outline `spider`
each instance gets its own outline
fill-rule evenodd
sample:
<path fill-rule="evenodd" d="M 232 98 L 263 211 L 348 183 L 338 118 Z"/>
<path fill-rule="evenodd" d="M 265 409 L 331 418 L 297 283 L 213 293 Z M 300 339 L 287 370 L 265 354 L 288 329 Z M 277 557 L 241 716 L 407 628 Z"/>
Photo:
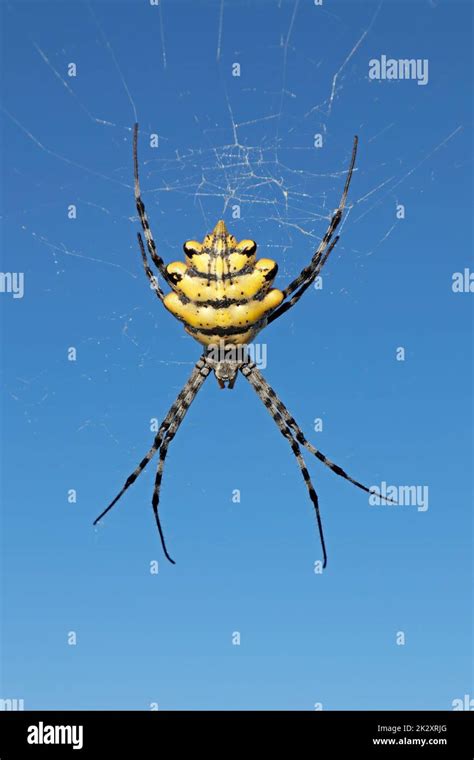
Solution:
<path fill-rule="evenodd" d="M 160 275 L 171 291 L 165 296 L 151 268 L 141 234 L 137 235 L 145 272 L 158 299 L 174 316 L 184 323 L 185 330 L 204 347 L 204 351 L 161 424 L 151 447 L 136 468 L 128 477 L 120 491 L 95 521 L 94 526 L 108 513 L 139 476 L 158 451 L 159 457 L 152 500 L 152 507 L 164 554 L 171 563 L 176 564 L 168 552 L 158 511 L 163 470 L 169 446 L 190 406 L 207 377 L 213 371 L 220 387 L 232 389 L 239 371 L 250 384 L 265 406 L 290 446 L 298 464 L 314 508 L 323 557 L 323 568 L 327 563 L 327 553 L 317 494 L 312 482 L 301 452 L 301 445 L 333 471 L 367 493 L 372 492 L 369 488 L 351 477 L 339 466 L 331 461 L 307 440 L 298 424 L 248 355 L 245 348 L 259 332 L 294 306 L 319 274 L 340 237 L 334 235 L 343 215 L 356 158 L 358 138 L 354 138 L 351 158 L 340 202 L 331 219 L 327 230 L 310 262 L 293 281 L 282 290 L 271 287 L 278 271 L 278 264 L 268 258 L 256 259 L 257 242 L 247 239 L 239 241 L 227 231 L 224 221 L 220 220 L 203 241 L 189 240 L 184 243 L 185 260 L 166 265 L 158 253 L 141 196 L 138 163 L 138 124 L 134 124 L 133 144 L 134 184 L 136 206 L 150 257 Z"/>

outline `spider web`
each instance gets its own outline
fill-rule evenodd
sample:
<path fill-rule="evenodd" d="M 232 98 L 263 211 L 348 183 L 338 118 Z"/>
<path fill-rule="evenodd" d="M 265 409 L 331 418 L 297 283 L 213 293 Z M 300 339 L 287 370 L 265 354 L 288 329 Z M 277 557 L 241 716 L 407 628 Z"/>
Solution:
<path fill-rule="evenodd" d="M 145 102 L 133 84 L 132 51 L 113 41 L 106 3 L 80 5 L 81 27 L 69 30 L 67 42 L 39 38 L 20 9 L 15 11 L 25 26 L 32 55 L 56 89 L 58 103 L 65 95 L 75 107 L 78 122 L 105 132 L 108 141 L 120 147 L 120 160 L 111 170 L 103 170 L 98 163 L 88 163 L 83 150 L 76 150 L 77 139 L 67 152 L 54 146 L 56 130 L 38 132 L 32 123 L 8 108 L 5 116 L 23 136 L 30 149 L 42 153 L 48 167 L 60 164 L 83 181 L 76 201 L 103 216 L 107 225 L 120 228 L 133 250 L 138 221 L 134 213 L 130 158 L 132 122 L 142 121 L 140 154 L 142 191 L 157 242 L 167 261 L 181 258 L 181 243 L 188 237 L 202 238 L 220 216 L 233 219 L 228 225 L 238 237 L 258 237 L 264 228 L 265 254 L 278 260 L 283 278 L 294 277 L 308 261 L 325 230 L 342 191 L 354 132 L 339 120 L 352 86 L 367 79 L 367 59 L 386 9 L 381 2 L 361 5 L 359 29 L 344 24 L 343 6 L 314 6 L 310 12 L 320 14 L 320 23 L 333 42 L 317 57 L 304 24 L 308 8 L 302 1 L 269 3 L 266 11 L 279 17 L 259 56 L 268 63 L 256 82 L 228 77 L 234 60 L 246 57 L 235 50 L 231 27 L 236 2 L 218 0 L 206 9 L 214 24 L 215 61 L 222 86 L 211 94 L 218 105 L 217 116 L 207 114 L 206 102 L 191 114 L 189 133 L 160 133 L 158 118 L 159 149 L 154 159 L 146 144 L 153 131 L 147 115 L 142 123 Z M 395 154 L 393 160 L 365 162 L 364 181 L 356 184 L 340 229 L 349 224 L 353 230 L 368 216 L 372 226 L 363 248 L 356 244 L 357 235 L 344 235 L 339 251 L 347 244 L 353 261 L 362 268 L 368 255 L 379 253 L 398 226 L 393 214 L 379 213 L 395 203 L 400 189 L 412 183 L 416 192 L 422 186 L 417 172 L 433 165 L 437 153 L 459 135 L 463 125 L 444 125 L 428 147 L 420 140 L 409 157 Z M 41 223 L 29 207 L 22 206 L 6 220 L 23 234 L 52 264 L 51 291 L 59 291 L 73 261 L 80 263 L 92 277 L 103 276 L 105 269 L 120 273 L 126 281 L 142 276 L 123 251 L 106 251 L 93 244 L 78 247 L 73 236 L 59 236 L 51 225 Z M 157 326 L 157 308 L 136 302 L 124 314 L 117 310 L 104 312 L 101 335 L 81 338 L 80 344 L 110 342 L 116 368 L 124 370 L 130 361 L 114 349 L 118 333 L 132 344 L 137 365 L 191 363 L 184 349 L 157 357 L 143 340 L 142 325 Z M 94 43 L 106 75 L 98 83 L 105 91 L 110 87 L 123 104 L 112 113 L 76 80 L 65 75 L 65 64 L 84 43 Z M 177 6 L 162 0 L 156 7 L 155 27 L 158 31 L 155 68 L 144 75 L 150 91 L 156 76 L 164 77 L 170 70 L 170 53 L 179 43 L 176 31 Z M 46 401 L 52 392 L 52 367 L 44 367 L 32 376 L 19 377 L 9 389 L 11 398 L 23 405 L 25 419 L 34 419 L 34 409 Z M 367 124 L 360 118 L 354 125 L 368 146 L 386 141 L 397 122 L 391 120 Z M 166 110 L 172 110 L 190 95 L 182 86 L 166 99 Z M 310 81 L 317 77 L 318 85 L 313 92 L 294 73 L 303 60 Z M 165 220 L 178 214 L 182 222 L 183 234 Z M 116 440 L 106 421 L 85 420 L 82 425 L 99 424 Z M 314 135 L 320 135 L 330 151 L 315 149 Z M 109 195 L 121 198 L 120 209 L 106 199 Z M 249 108 L 242 107 L 242 95 L 248 96 Z M 92 182 L 102 189 L 100 193 L 91 192 Z M 231 88 L 238 80 L 240 89 L 237 95 Z M 406 112 L 417 108 L 414 97 Z M 339 292 L 347 292 L 346 286 L 338 284 Z M 202 219 L 199 233 L 195 219 Z M 378 100 L 376 90 L 369 100 Z"/>

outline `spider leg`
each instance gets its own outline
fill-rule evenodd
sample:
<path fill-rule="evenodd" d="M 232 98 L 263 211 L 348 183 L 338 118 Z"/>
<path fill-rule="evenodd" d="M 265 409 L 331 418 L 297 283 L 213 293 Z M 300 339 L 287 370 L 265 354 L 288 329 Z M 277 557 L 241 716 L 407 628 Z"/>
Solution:
<path fill-rule="evenodd" d="M 198 385 L 191 391 L 189 396 L 184 399 L 182 404 L 177 410 L 175 415 L 165 435 L 159 451 L 159 457 L 152 500 L 152 506 L 164 553 L 167 559 L 173 564 L 176 564 L 168 552 L 158 512 L 161 484 L 165 461 L 169 445 L 175 436 L 188 409 L 202 384 L 211 371 L 210 366 L 206 365 L 201 369 L 200 381 Z"/>
<path fill-rule="evenodd" d="M 134 187 L 136 206 L 147 244 L 148 250 L 153 261 L 158 270 L 168 284 L 171 284 L 164 261 L 158 254 L 144 205 L 141 196 L 139 177 L 138 160 L 138 122 L 134 125 L 133 148 L 134 176 Z"/>
<path fill-rule="evenodd" d="M 312 271 L 309 275 L 308 278 L 295 294 L 287 301 L 282 303 L 270 316 L 267 321 L 267 324 L 269 324 L 295 305 L 307 289 L 314 281 L 323 267 L 331 252 L 339 240 L 339 236 L 336 236 L 332 241 L 325 252 L 318 258 Z"/>
<path fill-rule="evenodd" d="M 288 441 L 291 447 L 293 453 L 297 461 L 308 491 L 309 495 L 314 507 L 320 539 L 323 556 L 323 568 L 327 566 L 327 554 L 321 517 L 320 513 L 318 496 L 313 485 L 299 446 L 279 411 L 273 405 L 269 396 L 260 391 L 260 387 L 252 381 L 251 377 L 253 371 L 251 363 L 240 366 L 240 370 L 244 376 L 252 385 L 277 425 L 281 433 Z"/>
<path fill-rule="evenodd" d="M 301 429 L 278 396 L 274 390 L 268 383 L 255 365 L 249 364 L 248 367 L 247 378 L 267 407 L 267 399 L 271 408 L 276 409 L 281 415 L 285 423 L 293 432 L 297 441 L 335 473 L 347 480 L 365 492 L 371 494 L 372 492 L 370 488 L 357 481 L 350 476 L 339 466 L 330 460 L 307 440 Z M 390 502 L 397 503 L 388 497 L 381 497 Z"/>
<path fill-rule="evenodd" d="M 96 525 L 114 506 L 126 491 L 135 481 L 138 478 L 161 445 L 174 421 L 178 414 L 181 421 L 202 384 L 208 375 L 210 370 L 204 357 L 201 357 L 195 366 L 188 380 L 170 408 L 159 429 L 155 437 L 153 444 L 145 456 L 133 472 L 129 475 L 122 488 L 111 502 L 95 520 L 93 524 Z"/>
<path fill-rule="evenodd" d="M 299 275 L 282 291 L 286 300 L 291 294 L 300 289 L 291 300 L 286 303 L 281 304 L 269 318 L 267 323 L 269 324 L 284 313 L 296 303 L 307 288 L 313 281 L 324 265 L 327 259 L 329 254 L 338 241 L 337 237 L 330 246 L 335 231 L 340 223 L 345 206 L 356 158 L 358 142 L 357 136 L 355 136 L 353 146 L 351 158 L 346 180 L 339 204 L 331 219 L 327 230 L 320 244 L 314 254 L 309 265 L 303 269 Z"/>
<path fill-rule="evenodd" d="M 148 263 L 146 253 L 141 235 L 137 232 L 137 236 L 140 248 L 145 272 L 151 284 L 151 286 L 160 301 L 163 301 L 164 297 L 164 294 L 158 284 L 157 278 L 153 273 Z"/>
<path fill-rule="evenodd" d="M 168 447 L 179 425 L 179 422 L 171 438 L 167 435 L 164 440 L 159 452 L 159 461 L 156 474 L 152 502 L 152 506 L 164 554 L 171 564 L 175 564 L 175 561 L 171 557 L 168 552 L 158 511 L 161 483 L 164 467 L 164 463 L 166 458 Z"/>

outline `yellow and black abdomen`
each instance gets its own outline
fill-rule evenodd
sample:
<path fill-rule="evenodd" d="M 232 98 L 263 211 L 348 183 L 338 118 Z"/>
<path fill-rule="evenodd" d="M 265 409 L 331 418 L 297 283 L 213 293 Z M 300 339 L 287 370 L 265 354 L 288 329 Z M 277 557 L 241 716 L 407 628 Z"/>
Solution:
<path fill-rule="evenodd" d="M 184 247 L 188 263 L 176 262 L 168 265 L 167 269 L 173 284 L 173 291 L 164 298 L 165 307 L 185 324 L 186 331 L 202 344 L 207 345 L 224 342 L 228 344 L 241 344 L 250 342 L 264 325 L 266 318 L 283 300 L 283 292 L 270 288 L 278 269 L 276 262 L 269 259 L 255 260 L 256 244 L 246 239 L 238 244 L 234 237 L 228 234 L 223 222 L 219 222 L 213 232 L 205 238 L 202 244 L 190 240 Z"/>

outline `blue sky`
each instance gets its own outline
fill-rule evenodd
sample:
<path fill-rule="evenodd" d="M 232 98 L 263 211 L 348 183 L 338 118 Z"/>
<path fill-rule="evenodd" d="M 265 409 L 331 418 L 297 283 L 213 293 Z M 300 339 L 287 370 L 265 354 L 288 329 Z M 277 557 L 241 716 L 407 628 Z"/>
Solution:
<path fill-rule="evenodd" d="M 447 709 L 472 688 L 472 293 L 452 291 L 452 274 L 472 268 L 472 193 L 471 4 L 454 2 L 381 3 L 243 2 L 161 2 L 15 3 L 3 4 L 3 272 L 24 273 L 24 295 L 0 292 L 3 332 L 2 560 L 2 698 L 24 698 L 25 708 L 159 709 L 325 709 Z M 329 559 L 323 575 L 313 572 L 321 553 L 310 501 L 288 445 L 242 376 L 231 394 L 209 378 L 170 448 L 162 490 L 161 513 L 174 567 L 162 556 L 150 506 L 154 475 L 152 465 L 96 530 L 91 524 L 152 443 L 151 423 L 163 418 L 199 355 L 199 347 L 153 297 L 140 265 L 132 184 L 131 128 L 137 115 L 141 127 L 140 158 L 143 195 L 160 253 L 167 262 L 181 258 L 184 239 L 201 239 L 222 216 L 237 237 L 257 240 L 260 254 L 279 260 L 281 287 L 308 262 L 340 197 L 354 133 L 359 135 L 360 147 L 341 238 L 324 271 L 322 290 L 310 289 L 295 309 L 258 336 L 268 352 L 264 373 L 314 444 L 363 483 L 428 487 L 429 506 L 369 506 L 367 496 L 306 456 L 321 502 Z M 382 56 L 428 60 L 429 81 L 368 79 L 369 61 Z"/>

